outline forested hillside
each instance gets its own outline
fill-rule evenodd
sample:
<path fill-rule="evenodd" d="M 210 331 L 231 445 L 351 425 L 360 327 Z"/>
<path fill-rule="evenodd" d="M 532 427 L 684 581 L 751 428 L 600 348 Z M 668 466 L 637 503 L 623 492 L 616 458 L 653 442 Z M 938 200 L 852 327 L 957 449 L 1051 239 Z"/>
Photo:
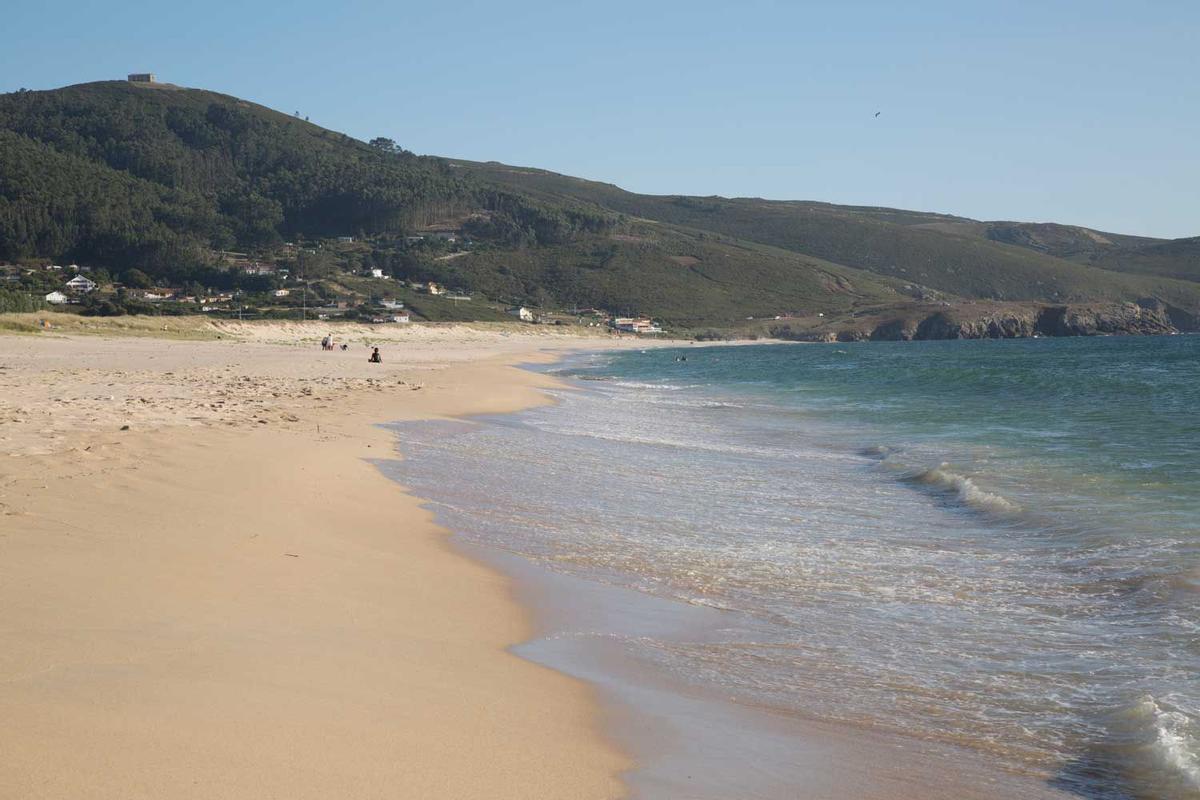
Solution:
<path fill-rule="evenodd" d="M 45 92 L 21 92 L 0 96 L 0 129 L 5 147 L 0 164 L 0 259 L 37 256 L 84 261 L 116 261 L 157 272 L 168 261 L 203 259 L 203 250 L 270 248 L 287 237 L 401 232 L 435 218 L 487 211 L 487 232 L 499 241 L 515 245 L 565 239 L 577 230 L 601 230 L 610 222 L 603 213 L 582 213 L 569 207 L 548 208 L 511 193 L 475 185 L 452 173 L 441 159 L 417 157 L 382 139 L 370 145 L 252 103 L 206 91 L 104 81 Z"/>

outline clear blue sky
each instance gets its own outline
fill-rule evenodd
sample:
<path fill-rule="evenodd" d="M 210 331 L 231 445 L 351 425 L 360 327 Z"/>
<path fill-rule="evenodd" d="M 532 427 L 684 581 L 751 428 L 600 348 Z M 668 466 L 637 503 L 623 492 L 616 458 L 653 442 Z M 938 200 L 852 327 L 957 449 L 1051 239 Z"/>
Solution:
<path fill-rule="evenodd" d="M 291 2 L 47 2 L 8 3 L 0 55 L 0 90 L 40 89 L 152 70 L 166 81 L 238 95 L 364 139 L 384 134 L 415 152 L 537 166 L 651 193 L 717 194 L 894 206 L 988 218 L 1068 222 L 1121 232 L 1173 237 L 1200 235 L 1200 1 L 1156 2 L 704 2 L 511 2 L 507 3 Z"/>

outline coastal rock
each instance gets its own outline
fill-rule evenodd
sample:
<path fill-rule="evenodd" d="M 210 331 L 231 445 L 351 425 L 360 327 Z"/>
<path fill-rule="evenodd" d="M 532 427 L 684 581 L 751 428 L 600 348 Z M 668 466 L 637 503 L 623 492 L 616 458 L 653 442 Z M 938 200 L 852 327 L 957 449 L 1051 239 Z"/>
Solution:
<path fill-rule="evenodd" d="M 1034 311 L 1022 309 L 998 313 L 990 313 L 971 319 L 944 312 L 939 312 L 925 318 L 917 327 L 914 338 L 920 340 L 947 339 L 1019 338 L 1033 335 L 1035 331 L 1036 317 Z"/>
<path fill-rule="evenodd" d="M 1099 306 L 1062 306 L 1045 308 L 1039 316 L 1036 328 L 1037 333 L 1049 336 L 1085 336 L 1122 334 L 1145 335 L 1166 334 L 1176 332 L 1163 303 L 1143 301 L 1146 305 L 1135 303 L 1108 304 Z"/>
<path fill-rule="evenodd" d="M 967 304 L 940 309 L 923 317 L 899 316 L 878 322 L 869 334 L 857 329 L 848 329 L 837 332 L 837 341 L 884 341 L 1022 338 L 1036 336 L 1152 335 L 1176 332 L 1176 319 L 1188 323 L 1191 316 L 1154 298 L 1148 298 L 1136 302 L 1078 305 L 1042 306 L 1027 304 L 1010 304 L 983 306 Z"/>
<path fill-rule="evenodd" d="M 894 319 L 878 325 L 871 333 L 869 338 L 873 341 L 906 341 L 914 339 L 918 328 L 912 319 Z"/>

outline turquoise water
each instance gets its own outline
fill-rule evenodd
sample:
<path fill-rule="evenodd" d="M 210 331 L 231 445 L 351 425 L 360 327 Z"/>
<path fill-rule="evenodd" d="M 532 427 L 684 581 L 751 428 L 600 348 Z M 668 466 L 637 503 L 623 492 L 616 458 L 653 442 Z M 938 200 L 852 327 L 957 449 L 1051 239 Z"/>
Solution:
<path fill-rule="evenodd" d="M 405 481 L 435 502 L 452 526 L 474 541 L 502 547 L 561 571 L 723 611 L 728 624 L 701 638 L 631 637 L 628 646 L 644 664 L 691 685 L 713 688 L 744 703 L 967 746 L 1085 797 L 1200 798 L 1200 357 L 1200 336 L 690 348 L 589 356 L 561 368 L 583 391 L 563 391 L 558 405 L 406 442 Z"/>

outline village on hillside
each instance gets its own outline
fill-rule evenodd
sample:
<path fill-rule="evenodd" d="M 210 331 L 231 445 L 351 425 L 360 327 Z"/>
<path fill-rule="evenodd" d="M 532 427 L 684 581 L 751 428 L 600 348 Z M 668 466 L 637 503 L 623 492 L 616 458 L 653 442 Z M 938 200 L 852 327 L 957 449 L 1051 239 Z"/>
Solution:
<path fill-rule="evenodd" d="M 0 303 L 9 311 L 67 311 L 91 316 L 200 314 L 216 318 L 341 320 L 379 324 L 403 324 L 422 321 L 513 320 L 530 324 L 574 325 L 606 328 L 615 334 L 651 335 L 665 332 L 660 323 L 645 316 L 619 315 L 600 308 L 547 308 L 483 297 L 434 281 L 405 275 L 418 260 L 447 261 L 468 255 L 475 244 L 457 230 L 443 224 L 388 242 L 415 256 L 401 266 L 375 261 L 371 244 L 349 234 L 318 241 L 287 242 L 268 252 L 217 251 L 211 255 L 218 268 L 209 272 L 207 281 L 192 280 L 173 285 L 160 285 L 136 267 L 120 271 L 83 264 L 59 264 L 33 259 L 13 264 L 0 264 Z"/>

